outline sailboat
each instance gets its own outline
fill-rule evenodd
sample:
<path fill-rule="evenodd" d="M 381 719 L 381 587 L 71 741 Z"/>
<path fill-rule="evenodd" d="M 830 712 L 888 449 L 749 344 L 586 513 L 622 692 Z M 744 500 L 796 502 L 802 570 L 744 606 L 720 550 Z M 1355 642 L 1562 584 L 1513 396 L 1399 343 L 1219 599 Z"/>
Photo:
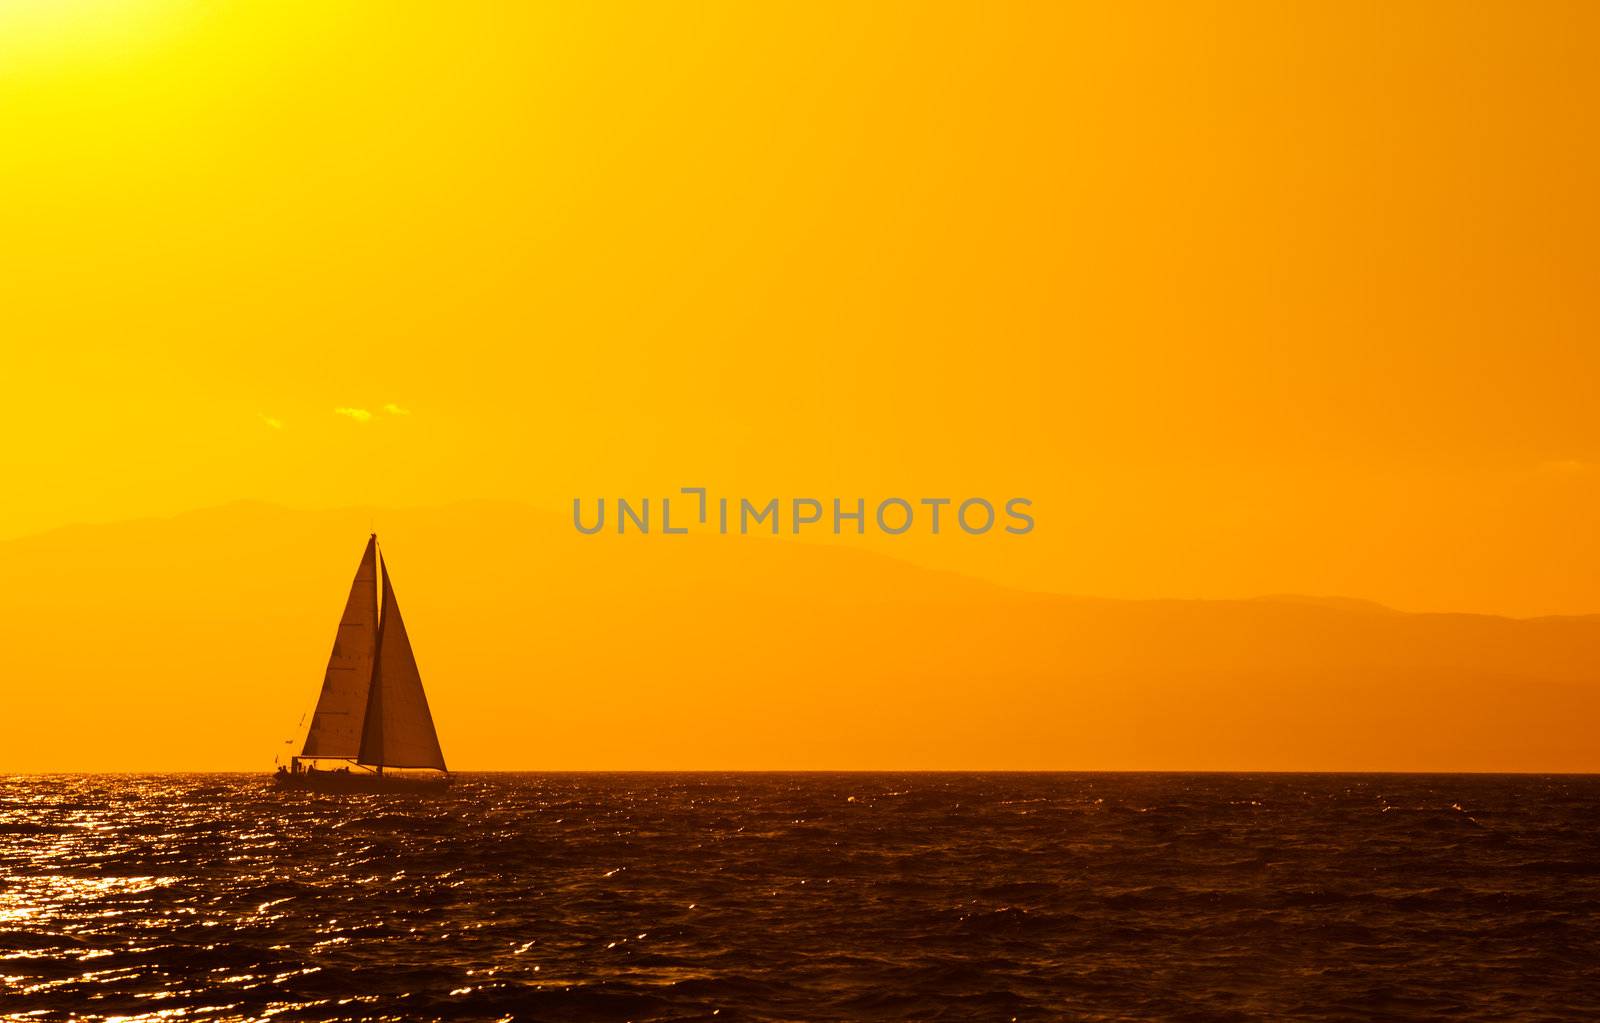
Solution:
<path fill-rule="evenodd" d="M 390 578 L 374 534 L 369 538 L 346 602 L 315 709 L 300 753 L 278 769 L 274 781 L 283 788 L 329 791 L 403 791 L 436 790 L 449 784 L 449 777 L 420 676 Z"/>

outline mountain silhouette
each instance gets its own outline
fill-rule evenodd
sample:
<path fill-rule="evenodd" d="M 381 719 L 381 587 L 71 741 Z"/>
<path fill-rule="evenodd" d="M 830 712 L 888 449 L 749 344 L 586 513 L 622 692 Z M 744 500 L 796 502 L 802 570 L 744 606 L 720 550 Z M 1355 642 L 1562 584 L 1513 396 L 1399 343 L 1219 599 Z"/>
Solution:
<path fill-rule="evenodd" d="M 512 503 L 469 502 L 427 509 L 307 511 L 243 502 L 167 518 L 65 528 L 0 544 L 0 649 L 6 650 L 9 732 L 0 767 L 13 770 L 266 769 L 315 698 L 341 606 L 370 526 L 377 526 L 451 765 L 459 769 L 926 768 L 983 769 L 1508 770 L 1600 770 L 1592 729 L 1599 707 L 1600 619 L 1404 613 L 1359 600 L 1281 596 L 1244 600 L 1112 600 L 1019 591 L 854 548 L 763 537 L 579 535 L 565 518 Z"/>

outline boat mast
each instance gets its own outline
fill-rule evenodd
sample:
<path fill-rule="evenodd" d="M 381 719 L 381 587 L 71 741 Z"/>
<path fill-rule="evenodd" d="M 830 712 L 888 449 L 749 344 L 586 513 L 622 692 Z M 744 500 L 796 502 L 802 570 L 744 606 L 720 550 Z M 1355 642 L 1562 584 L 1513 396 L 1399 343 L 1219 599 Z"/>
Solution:
<path fill-rule="evenodd" d="M 387 572 L 386 558 L 373 553 L 381 586 L 380 606 L 360 735 L 357 762 L 378 775 L 386 775 L 386 767 L 447 770 L 405 624 Z"/>
<path fill-rule="evenodd" d="M 377 589 L 378 625 L 375 635 L 371 682 L 369 687 L 368 704 L 369 713 L 365 716 L 361 746 L 366 744 L 365 730 L 376 718 L 370 711 L 373 699 L 379 700 L 380 710 L 382 697 L 381 688 L 380 667 L 384 625 L 386 617 L 383 613 L 383 573 L 381 552 L 374 531 L 371 536 L 377 556 L 376 560 L 379 570 L 375 575 L 375 585 Z M 383 766 L 380 762 L 376 767 L 376 773 L 380 778 L 383 774 Z M 377 719 L 381 730 L 381 715 Z"/>

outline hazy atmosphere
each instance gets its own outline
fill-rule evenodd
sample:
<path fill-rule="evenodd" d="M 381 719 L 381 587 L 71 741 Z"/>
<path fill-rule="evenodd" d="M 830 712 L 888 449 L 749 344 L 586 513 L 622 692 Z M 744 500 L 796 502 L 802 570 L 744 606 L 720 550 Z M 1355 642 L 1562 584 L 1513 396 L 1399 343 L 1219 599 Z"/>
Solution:
<path fill-rule="evenodd" d="M 1594 517 L 1600 494 L 1596 255 L 1593 7 L 1418 4 L 1350 9 L 1252 3 L 1208 11 L 902 5 L 645 9 L 464 4 L 443 18 L 377 4 L 85 3 L 9 3 L 0 14 L 0 230 L 0 432 L 0 593 L 10 709 L 26 723 L 0 753 L 7 768 L 255 767 L 271 760 L 313 695 L 362 543 L 381 533 L 440 726 L 462 767 L 1036 767 L 1593 769 L 1595 620 L 1503 620 L 1600 612 Z M 662 497 L 688 485 L 748 496 L 1030 498 L 1037 527 L 1025 536 L 582 538 L 570 526 L 571 499 Z"/>

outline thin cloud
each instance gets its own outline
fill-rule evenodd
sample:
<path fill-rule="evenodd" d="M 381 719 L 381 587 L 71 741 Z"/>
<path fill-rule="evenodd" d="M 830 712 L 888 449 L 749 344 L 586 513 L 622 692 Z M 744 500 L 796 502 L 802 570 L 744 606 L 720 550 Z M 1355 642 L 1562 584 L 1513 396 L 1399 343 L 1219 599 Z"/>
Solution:
<path fill-rule="evenodd" d="M 265 425 L 274 430 L 280 430 L 284 429 L 283 421 L 263 413 L 258 415 L 260 419 Z"/>
<path fill-rule="evenodd" d="M 336 414 L 348 417 L 358 422 L 365 423 L 369 421 L 373 418 L 373 414 L 368 410 L 362 408 L 348 407 L 339 407 L 334 410 Z"/>
<path fill-rule="evenodd" d="M 402 407 L 394 403 L 388 403 L 383 406 L 385 411 L 391 415 L 400 416 L 405 416 L 410 414 L 410 410 Z"/>

